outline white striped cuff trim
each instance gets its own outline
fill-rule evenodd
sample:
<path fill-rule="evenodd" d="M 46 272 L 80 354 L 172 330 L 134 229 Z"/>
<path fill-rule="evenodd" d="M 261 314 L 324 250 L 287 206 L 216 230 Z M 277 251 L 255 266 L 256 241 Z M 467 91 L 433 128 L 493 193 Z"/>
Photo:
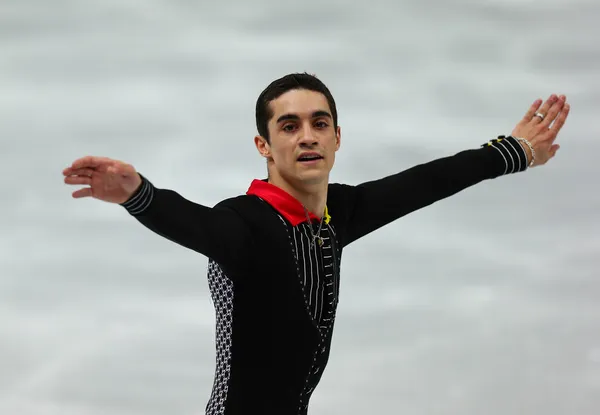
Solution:
<path fill-rule="evenodd" d="M 154 196 L 154 186 L 147 180 L 143 179 L 143 182 L 141 188 L 136 195 L 122 205 L 131 215 L 138 215 L 144 212 L 150 206 Z"/>
<path fill-rule="evenodd" d="M 491 146 L 497 150 L 503 158 L 505 163 L 505 169 L 503 175 L 517 173 L 527 169 L 527 154 L 519 142 L 511 136 L 505 137 L 501 140 L 496 139 L 490 142 Z"/>

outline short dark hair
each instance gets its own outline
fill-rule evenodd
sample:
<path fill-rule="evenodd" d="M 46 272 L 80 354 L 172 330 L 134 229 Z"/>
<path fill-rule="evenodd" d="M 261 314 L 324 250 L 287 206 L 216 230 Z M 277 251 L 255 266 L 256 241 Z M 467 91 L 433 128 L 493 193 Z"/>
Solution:
<path fill-rule="evenodd" d="M 337 129 L 338 119 L 336 105 L 335 101 L 330 91 L 325 84 L 314 75 L 303 73 L 294 73 L 286 75 L 274 81 L 264 89 L 257 99 L 255 117 L 256 115 L 256 123 L 258 134 L 262 136 L 270 143 L 268 127 L 269 120 L 273 117 L 273 113 L 269 105 L 270 102 L 278 98 L 285 93 L 291 90 L 303 89 L 322 93 L 326 98 L 333 118 L 334 128 Z"/>

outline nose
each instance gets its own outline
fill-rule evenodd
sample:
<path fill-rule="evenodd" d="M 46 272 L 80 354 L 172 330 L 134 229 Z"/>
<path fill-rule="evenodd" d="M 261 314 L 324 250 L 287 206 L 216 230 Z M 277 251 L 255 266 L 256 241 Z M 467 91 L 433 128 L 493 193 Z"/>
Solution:
<path fill-rule="evenodd" d="M 303 128 L 300 140 L 300 145 L 305 146 L 312 146 L 318 144 L 318 142 L 315 135 L 310 126 Z"/>

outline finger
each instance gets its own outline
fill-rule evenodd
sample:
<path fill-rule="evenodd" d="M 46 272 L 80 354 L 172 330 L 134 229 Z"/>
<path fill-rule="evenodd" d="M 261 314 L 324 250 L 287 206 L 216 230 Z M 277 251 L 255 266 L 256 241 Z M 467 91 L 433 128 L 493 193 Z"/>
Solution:
<path fill-rule="evenodd" d="M 78 190 L 72 193 L 72 197 L 74 198 L 78 198 L 91 197 L 92 195 L 92 190 L 90 187 L 86 187 Z"/>
<path fill-rule="evenodd" d="M 63 175 L 67 176 L 73 174 L 74 169 L 72 167 L 68 167 L 64 169 L 63 168 L 62 174 L 63 172 Z"/>
<path fill-rule="evenodd" d="M 68 168 L 63 171 L 64 176 L 84 176 L 91 177 L 95 171 L 91 168 L 87 168 L 77 169 Z"/>
<path fill-rule="evenodd" d="M 64 182 L 67 184 L 74 185 L 91 185 L 92 180 L 91 177 L 85 176 L 68 176 L 64 178 Z"/>
<path fill-rule="evenodd" d="M 537 99 L 530 107 L 524 116 L 522 120 L 525 124 L 526 123 L 530 122 L 533 117 L 535 113 L 539 108 L 542 103 L 542 99 Z"/>
<path fill-rule="evenodd" d="M 550 129 L 553 133 L 554 136 L 556 136 L 563 126 L 569 114 L 570 110 L 570 104 L 566 103 L 565 104 L 562 110 L 551 127 Z"/>
<path fill-rule="evenodd" d="M 556 152 L 560 149 L 560 145 L 556 144 L 552 145 L 549 151 L 550 158 L 553 158 L 556 154 Z"/>
<path fill-rule="evenodd" d="M 552 105 L 557 101 L 558 97 L 554 94 L 552 94 L 546 101 L 539 110 L 538 112 L 540 112 L 545 117 Z M 530 119 L 529 122 L 533 121 L 536 124 L 542 121 L 540 118 L 541 117 L 533 116 L 533 119 Z"/>
<path fill-rule="evenodd" d="M 88 168 L 96 168 L 105 165 L 112 164 L 112 160 L 108 158 L 104 157 L 91 156 L 87 156 L 78 159 L 73 162 L 71 168 L 75 169 Z"/>
<path fill-rule="evenodd" d="M 540 125 L 540 126 L 547 129 L 550 125 L 556 118 L 564 106 L 566 98 L 564 95 L 561 95 L 557 101 L 553 104 Z"/>

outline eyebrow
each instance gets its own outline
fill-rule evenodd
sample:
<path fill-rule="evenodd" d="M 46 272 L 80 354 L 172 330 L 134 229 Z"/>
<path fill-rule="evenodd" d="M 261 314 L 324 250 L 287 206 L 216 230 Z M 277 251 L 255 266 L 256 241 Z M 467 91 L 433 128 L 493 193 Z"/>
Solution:
<path fill-rule="evenodd" d="M 277 123 L 288 120 L 299 120 L 300 118 L 298 115 L 294 114 L 284 114 L 277 119 Z M 320 110 L 319 110 L 312 113 L 311 118 L 326 117 L 332 119 L 332 117 L 330 113 L 326 111 Z"/>

